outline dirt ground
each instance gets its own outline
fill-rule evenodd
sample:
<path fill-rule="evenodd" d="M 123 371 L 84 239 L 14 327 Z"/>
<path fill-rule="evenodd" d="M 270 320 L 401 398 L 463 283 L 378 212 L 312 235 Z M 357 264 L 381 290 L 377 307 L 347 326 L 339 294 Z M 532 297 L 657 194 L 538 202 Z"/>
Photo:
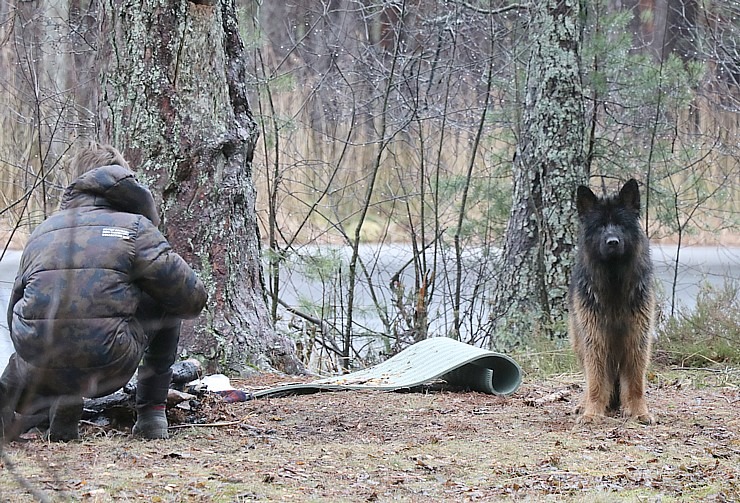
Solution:
<path fill-rule="evenodd" d="M 648 400 L 659 423 L 649 427 L 614 417 L 597 426 L 577 427 L 571 409 L 581 393 L 580 376 L 562 376 L 524 384 L 516 394 L 506 398 L 469 392 L 431 391 L 414 393 L 340 392 L 267 399 L 227 404 L 218 396 L 206 396 L 193 411 L 171 410 L 172 439 L 159 441 L 132 440 L 129 425 L 101 427 L 84 424 L 82 441 L 65 444 L 49 444 L 37 434 L 26 434 L 23 440 L 6 446 L 0 472 L 0 500 L 12 502 L 46 498 L 50 501 L 143 501 L 156 502 L 323 501 L 328 502 L 397 501 L 428 502 L 449 501 L 740 501 L 740 375 L 736 369 L 713 370 L 669 370 L 651 375 Z M 246 390 L 286 382 L 286 376 L 268 375 L 234 383 Z M 194 427 L 181 421 L 205 422 Z"/>

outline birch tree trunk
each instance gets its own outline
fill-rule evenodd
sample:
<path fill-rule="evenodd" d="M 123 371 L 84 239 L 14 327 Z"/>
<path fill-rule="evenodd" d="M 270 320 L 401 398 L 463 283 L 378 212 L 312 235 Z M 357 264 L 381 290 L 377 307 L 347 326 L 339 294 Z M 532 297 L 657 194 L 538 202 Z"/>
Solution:
<path fill-rule="evenodd" d="M 209 371 L 243 372 L 250 367 L 273 368 L 289 372 L 301 371 L 292 342 L 275 333 L 264 301 L 255 208 L 255 190 L 251 171 L 252 155 L 258 133 L 247 99 L 244 48 L 238 29 L 234 0 L 200 0 L 196 3 L 183 0 L 106 0 L 98 60 L 101 66 L 100 137 L 122 149 L 130 164 L 161 198 L 162 228 L 174 248 L 200 273 L 210 293 L 206 312 L 194 322 L 184 324 L 181 343 L 187 353 L 205 359 Z"/>
<path fill-rule="evenodd" d="M 583 158 L 584 126 L 579 51 L 581 39 L 579 0 L 544 0 L 533 4 L 532 48 L 527 73 L 527 89 L 522 131 L 514 164 L 514 182 L 513 203 L 507 227 L 500 274 L 494 294 L 492 347 L 503 351 L 537 337 L 566 337 L 566 295 L 576 240 L 577 217 L 573 195 L 578 184 L 586 183 L 587 176 Z"/>

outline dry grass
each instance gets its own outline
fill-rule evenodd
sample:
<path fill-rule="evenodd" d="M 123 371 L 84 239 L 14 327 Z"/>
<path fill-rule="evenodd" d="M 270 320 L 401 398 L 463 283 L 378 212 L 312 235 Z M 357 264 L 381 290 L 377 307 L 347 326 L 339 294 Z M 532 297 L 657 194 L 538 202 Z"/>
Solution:
<path fill-rule="evenodd" d="M 14 232 L 7 230 L 0 229 L 0 245 L 4 248 L 6 244 L 10 250 L 22 250 L 26 243 L 29 235 L 28 233 L 22 230 L 18 230 Z"/>

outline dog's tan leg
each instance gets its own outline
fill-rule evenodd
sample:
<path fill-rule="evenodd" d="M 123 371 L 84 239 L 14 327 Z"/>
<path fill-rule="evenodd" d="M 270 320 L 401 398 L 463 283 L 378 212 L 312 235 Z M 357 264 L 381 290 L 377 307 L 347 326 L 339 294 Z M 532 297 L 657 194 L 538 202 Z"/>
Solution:
<path fill-rule="evenodd" d="M 635 346 L 633 351 L 625 355 L 625 359 L 620 370 L 620 376 L 622 400 L 625 415 L 634 419 L 643 424 L 653 424 L 655 421 L 653 416 L 649 412 L 645 396 L 645 376 L 649 362 L 649 347 L 639 346 Z"/>
<path fill-rule="evenodd" d="M 581 405 L 582 409 L 582 414 L 578 421 L 580 423 L 594 423 L 601 422 L 605 417 L 614 383 L 614 374 L 608 361 L 606 353 L 601 345 L 596 345 L 583 352 L 583 365 L 586 376 L 586 391 Z"/>

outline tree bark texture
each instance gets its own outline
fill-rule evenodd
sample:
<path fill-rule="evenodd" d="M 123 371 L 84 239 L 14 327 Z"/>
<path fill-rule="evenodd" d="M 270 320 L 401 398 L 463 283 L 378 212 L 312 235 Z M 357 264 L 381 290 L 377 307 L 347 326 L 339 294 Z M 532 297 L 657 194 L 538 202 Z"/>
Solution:
<path fill-rule="evenodd" d="M 547 0 L 533 4 L 532 48 L 527 71 L 527 88 L 522 130 L 514 164 L 514 187 L 512 208 L 507 226 L 500 273 L 494 295 L 492 348 L 505 350 L 538 337 L 564 337 L 566 333 L 566 300 L 569 277 L 574 258 L 577 222 L 574 195 L 577 185 L 586 183 L 587 177 L 583 159 L 584 127 L 579 50 L 581 39 L 579 0 Z"/>
<path fill-rule="evenodd" d="M 181 343 L 186 353 L 205 361 L 207 371 L 246 372 L 250 367 L 278 369 L 289 372 L 301 371 L 292 342 L 275 333 L 264 301 L 255 208 L 255 190 L 251 171 L 252 155 L 258 133 L 247 98 L 244 46 L 239 33 L 234 0 L 215 1 L 213 5 L 176 0 L 106 0 L 100 56 L 102 87 L 99 109 L 101 137 L 122 148 L 131 165 L 161 198 L 162 228 L 174 248 L 199 272 L 209 291 L 209 304 L 199 319 L 184 324 Z"/>

